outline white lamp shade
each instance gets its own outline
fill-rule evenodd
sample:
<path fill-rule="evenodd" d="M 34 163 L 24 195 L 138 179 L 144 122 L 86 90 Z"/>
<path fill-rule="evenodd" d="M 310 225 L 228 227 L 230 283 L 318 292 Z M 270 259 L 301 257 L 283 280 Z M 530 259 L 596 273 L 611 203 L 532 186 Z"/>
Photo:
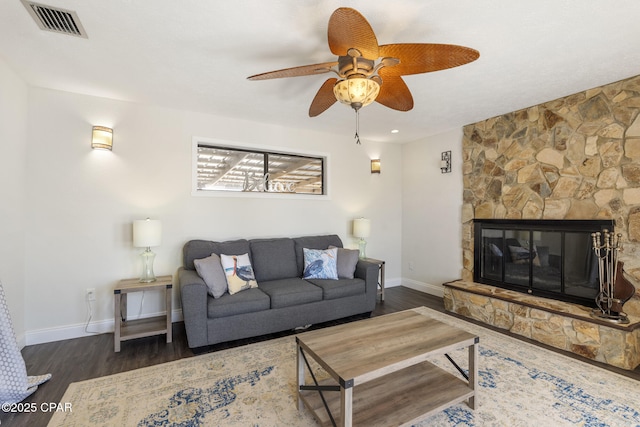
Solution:
<path fill-rule="evenodd" d="M 161 243 L 161 238 L 162 228 L 160 220 L 152 220 L 148 218 L 144 220 L 135 220 L 133 224 L 133 245 L 136 247 L 150 247 L 159 246 Z"/>
<path fill-rule="evenodd" d="M 357 218 L 359 219 L 354 219 L 353 224 L 353 236 L 361 238 L 365 238 L 370 236 L 370 220 L 363 218 Z"/>

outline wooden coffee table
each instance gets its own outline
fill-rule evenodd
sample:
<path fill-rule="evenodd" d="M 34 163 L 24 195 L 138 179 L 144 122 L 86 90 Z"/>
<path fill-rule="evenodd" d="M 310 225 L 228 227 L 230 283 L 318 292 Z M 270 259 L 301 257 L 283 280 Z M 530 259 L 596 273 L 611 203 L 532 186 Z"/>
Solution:
<path fill-rule="evenodd" d="M 471 409 L 475 409 L 478 384 L 478 337 L 472 334 L 422 315 L 411 310 L 400 312 L 301 334 L 296 337 L 297 357 L 298 409 L 308 408 L 323 426 L 337 425 L 388 426 L 414 423 L 459 402 L 466 401 Z M 468 379 L 463 379 L 463 371 L 447 356 L 461 373 L 460 377 L 451 374 L 426 361 L 428 357 L 435 355 L 445 355 L 449 352 L 468 346 Z M 309 358 L 314 359 L 331 377 L 318 383 L 309 366 Z M 314 380 L 309 384 L 305 383 L 307 374 Z"/>

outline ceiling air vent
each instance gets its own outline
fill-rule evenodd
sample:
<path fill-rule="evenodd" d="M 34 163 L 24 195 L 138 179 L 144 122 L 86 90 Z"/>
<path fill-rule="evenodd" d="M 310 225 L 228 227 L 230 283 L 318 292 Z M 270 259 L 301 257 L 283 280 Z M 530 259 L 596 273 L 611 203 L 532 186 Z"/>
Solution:
<path fill-rule="evenodd" d="M 76 12 L 49 6 L 25 0 L 20 0 L 27 9 L 29 13 L 36 22 L 38 26 L 42 30 L 71 35 L 80 37 L 87 38 L 86 32 L 80 22 Z"/>

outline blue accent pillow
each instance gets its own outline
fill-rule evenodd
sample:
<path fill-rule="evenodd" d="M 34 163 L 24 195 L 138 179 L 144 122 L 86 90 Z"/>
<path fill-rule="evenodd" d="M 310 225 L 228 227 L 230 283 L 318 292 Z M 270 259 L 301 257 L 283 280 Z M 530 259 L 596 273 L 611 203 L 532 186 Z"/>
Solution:
<path fill-rule="evenodd" d="M 303 279 L 329 279 L 336 280 L 338 279 L 337 268 L 337 248 L 323 250 L 303 248 L 304 264 Z"/>

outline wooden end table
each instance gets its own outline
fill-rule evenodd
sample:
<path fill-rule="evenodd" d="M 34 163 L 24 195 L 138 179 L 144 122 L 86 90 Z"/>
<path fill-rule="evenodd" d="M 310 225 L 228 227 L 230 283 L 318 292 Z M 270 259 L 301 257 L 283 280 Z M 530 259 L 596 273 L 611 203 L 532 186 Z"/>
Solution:
<path fill-rule="evenodd" d="M 308 408 L 323 426 L 374 426 L 403 425 L 417 422 L 456 403 L 466 401 L 472 409 L 476 408 L 478 384 L 478 337 L 472 334 L 415 312 L 409 310 L 301 334 L 296 337 L 297 351 L 298 409 Z M 458 370 L 464 379 L 443 370 L 426 360 L 433 355 L 444 355 Z M 459 367 L 447 353 L 464 347 L 468 348 L 468 375 Z M 330 376 L 327 380 L 317 381 L 309 364 L 309 357 L 318 363 Z M 307 371 L 314 382 L 307 385 Z"/>
<path fill-rule="evenodd" d="M 166 334 L 166 343 L 172 343 L 172 321 L 171 317 L 172 303 L 172 276 L 158 276 L 155 282 L 140 282 L 139 279 L 126 279 L 120 281 L 114 291 L 115 326 L 114 331 L 114 351 L 119 353 L 122 341 L 162 334 Z M 164 291 L 165 295 L 166 311 L 165 315 L 133 320 L 127 320 L 127 294 L 134 292 L 141 292 L 143 291 Z"/>

